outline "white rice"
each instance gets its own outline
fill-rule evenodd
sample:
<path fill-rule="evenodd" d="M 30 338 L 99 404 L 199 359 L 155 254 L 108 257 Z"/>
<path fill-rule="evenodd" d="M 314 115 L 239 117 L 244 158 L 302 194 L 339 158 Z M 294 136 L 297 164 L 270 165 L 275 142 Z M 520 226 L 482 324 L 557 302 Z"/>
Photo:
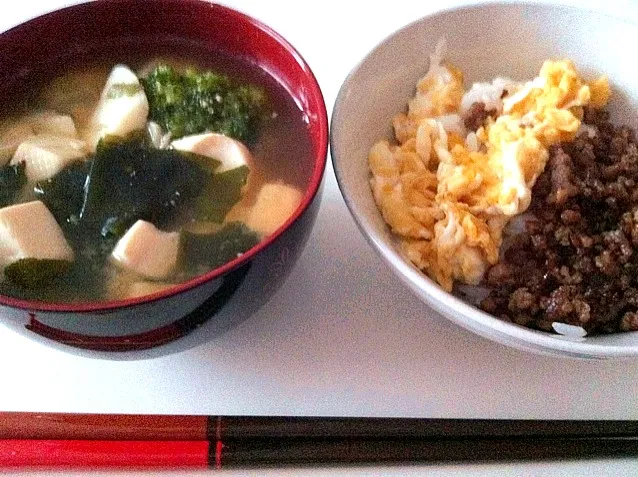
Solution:
<path fill-rule="evenodd" d="M 576 134 L 578 136 L 584 135 L 586 134 L 590 139 L 594 138 L 597 134 L 598 132 L 596 127 L 594 126 L 583 123 L 582 122 Z"/>
<path fill-rule="evenodd" d="M 504 92 L 509 94 L 517 88 L 519 84 L 509 78 L 497 77 L 490 83 L 482 82 L 474 83 L 469 90 L 464 95 L 461 102 L 461 114 L 466 115 L 471 106 L 475 103 L 480 102 L 485 103 L 485 111 L 496 110 L 499 115 L 503 110 L 503 104 L 502 97 Z"/>
<path fill-rule="evenodd" d="M 587 331 L 583 327 L 557 322 L 553 322 L 552 327 L 555 332 L 566 337 L 573 338 L 582 338 L 587 335 Z"/>
<path fill-rule="evenodd" d="M 441 116 L 435 118 L 438 123 L 442 126 L 446 133 L 454 133 L 464 138 L 466 135 L 466 131 L 463 120 L 459 114 L 450 114 Z"/>

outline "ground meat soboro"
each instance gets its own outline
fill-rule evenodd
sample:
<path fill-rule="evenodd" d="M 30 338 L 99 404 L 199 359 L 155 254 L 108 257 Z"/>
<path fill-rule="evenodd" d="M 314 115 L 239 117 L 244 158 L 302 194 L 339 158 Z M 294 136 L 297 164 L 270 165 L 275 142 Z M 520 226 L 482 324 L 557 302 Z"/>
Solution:
<path fill-rule="evenodd" d="M 589 334 L 638 330 L 638 144 L 635 131 L 627 127 L 615 127 L 610 123 L 608 112 L 586 108 L 584 118 L 584 130 L 574 141 L 552 146 L 548 164 L 532 190 L 531 219 L 526 222 L 524 232 L 514 237 L 502 260 L 487 272 L 485 282 L 491 292 L 480 304 L 482 309 L 503 319 L 537 329 L 552 331 L 552 322 L 560 322 L 583 327 Z"/>
<path fill-rule="evenodd" d="M 476 131 L 485 124 L 488 117 L 496 118 L 498 114 L 496 110 L 486 110 L 486 105 L 482 102 L 475 102 L 466 113 L 464 120 L 464 126 L 470 131 Z"/>

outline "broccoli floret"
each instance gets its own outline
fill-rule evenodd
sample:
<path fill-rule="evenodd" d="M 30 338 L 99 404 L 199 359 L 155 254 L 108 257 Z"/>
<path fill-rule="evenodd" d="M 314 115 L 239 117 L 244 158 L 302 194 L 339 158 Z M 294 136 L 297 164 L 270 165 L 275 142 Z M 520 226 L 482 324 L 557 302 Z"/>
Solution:
<path fill-rule="evenodd" d="M 265 91 L 259 87 L 251 85 L 238 85 L 226 76 L 209 71 L 199 71 L 188 69 L 182 73 L 166 65 L 160 65 L 141 81 L 148 99 L 150 108 L 150 119 L 169 131 L 174 139 L 188 135 L 209 132 L 221 133 L 245 142 L 254 141 L 259 124 L 264 116 L 267 102 Z"/>

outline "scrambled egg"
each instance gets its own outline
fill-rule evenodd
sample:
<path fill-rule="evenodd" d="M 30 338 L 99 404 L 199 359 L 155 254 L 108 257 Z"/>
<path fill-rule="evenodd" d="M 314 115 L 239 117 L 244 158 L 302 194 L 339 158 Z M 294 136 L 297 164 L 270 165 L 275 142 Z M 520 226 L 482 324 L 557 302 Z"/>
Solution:
<path fill-rule="evenodd" d="M 397 144 L 382 139 L 370 149 L 369 164 L 372 174 L 371 185 L 375 200 L 386 222 L 400 238 L 405 255 L 447 290 L 451 290 L 455 281 L 478 285 L 489 266 L 497 263 L 504 228 L 512 217 L 525 211 L 530 206 L 532 186 L 547 164 L 549 147 L 557 142 L 573 140 L 580 126 L 584 106 L 603 107 L 611 96 L 608 81 L 604 76 L 589 83 L 582 79 L 571 60 L 546 61 L 535 79 L 525 84 L 497 77 L 492 83 L 476 83 L 468 92 L 464 89 L 462 73 L 454 67 L 442 63 L 442 45 L 430 57 L 430 70 L 417 84 L 415 97 L 409 101 L 407 112 L 399 114 L 392 120 Z M 479 100 L 494 112 L 476 132 L 465 130 L 464 120 L 470 106 Z"/>

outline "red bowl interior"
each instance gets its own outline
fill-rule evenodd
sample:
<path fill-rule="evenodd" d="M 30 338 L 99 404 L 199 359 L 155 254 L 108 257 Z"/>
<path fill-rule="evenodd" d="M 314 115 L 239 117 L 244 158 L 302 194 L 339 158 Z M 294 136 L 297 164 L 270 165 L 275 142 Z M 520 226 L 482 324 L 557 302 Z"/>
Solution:
<path fill-rule="evenodd" d="M 247 262 L 264 249 L 304 213 L 318 192 L 326 165 L 328 141 L 328 119 L 324 100 L 319 85 L 310 68 L 293 46 L 277 33 L 259 21 L 232 9 L 202 0 L 101 0 L 61 9 L 28 21 L 0 35 L 0 99 L 16 88 L 26 87 L 35 70 L 63 67 L 71 58 L 90 55 L 104 47 L 116 47 L 123 42 L 130 44 L 158 38 L 163 42 L 193 42 L 226 53 L 245 58 L 258 65 L 277 80 L 287 90 L 304 114 L 313 147 L 312 173 L 301 205 L 283 226 L 266 240 L 236 259 L 208 273 L 153 295 L 131 299 L 113 301 L 65 304 L 22 300 L 0 295 L 0 304 L 31 310 L 93 312 L 130 306 L 171 296 L 223 275 Z"/>

